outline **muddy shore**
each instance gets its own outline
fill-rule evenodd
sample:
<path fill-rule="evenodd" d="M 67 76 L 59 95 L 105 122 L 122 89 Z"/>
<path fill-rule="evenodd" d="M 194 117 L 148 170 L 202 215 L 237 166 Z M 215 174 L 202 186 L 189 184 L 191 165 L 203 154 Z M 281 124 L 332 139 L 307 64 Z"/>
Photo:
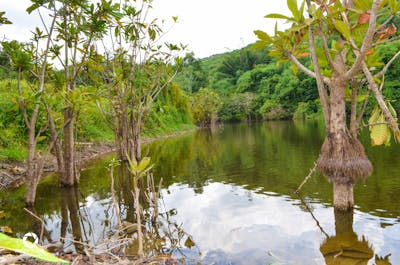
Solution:
<path fill-rule="evenodd" d="M 11 190 L 16 189 L 23 185 L 25 181 L 26 166 L 25 162 L 13 161 L 0 161 L 0 191 L 5 190 Z M 84 143 L 77 143 L 76 146 L 77 151 L 76 152 L 77 163 L 81 166 L 90 161 L 105 155 L 115 152 L 115 144 L 112 142 L 94 143 L 86 142 Z M 57 165 L 56 158 L 51 154 L 49 154 L 45 162 L 44 171 L 44 176 L 49 173 L 55 172 L 57 169 Z M 163 139 L 175 137 L 186 134 L 195 130 L 196 129 L 192 129 L 152 138 L 144 138 L 142 141 L 143 144 Z"/>

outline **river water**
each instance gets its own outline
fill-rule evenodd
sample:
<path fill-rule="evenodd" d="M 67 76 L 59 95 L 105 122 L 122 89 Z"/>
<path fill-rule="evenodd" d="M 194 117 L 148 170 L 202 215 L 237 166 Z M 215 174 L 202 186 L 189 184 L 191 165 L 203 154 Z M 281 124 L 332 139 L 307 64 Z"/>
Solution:
<path fill-rule="evenodd" d="M 154 142 L 144 147 L 143 153 L 151 158 L 154 165 L 153 172 L 156 184 L 163 178 L 158 217 L 155 222 L 147 223 L 145 249 L 147 253 L 172 257 L 181 264 L 394 264 L 400 264 L 400 147 L 394 143 L 392 147 L 371 147 L 368 138 L 363 136 L 363 143 L 374 167 L 374 173 L 365 181 L 359 181 L 355 186 L 355 212 L 345 214 L 335 213 L 332 207 L 332 184 L 319 174 L 314 174 L 298 195 L 293 193 L 313 166 L 323 140 L 323 125 L 316 121 L 297 121 L 226 125 L 215 130 L 201 130 L 178 137 Z M 82 247 L 71 239 L 97 245 L 106 238 L 112 238 L 118 224 L 111 198 L 110 173 L 107 167 L 113 157 L 109 156 L 87 165 L 81 176 L 79 188 L 60 191 L 55 176 L 47 178 L 39 185 L 35 213 L 44 220 L 44 244 L 64 237 L 64 251 L 78 251 Z M 7 225 L 13 229 L 15 236 L 21 237 L 28 231 L 41 232 L 41 223 L 33 218 L 22 209 L 24 188 L 12 194 L 0 194 L 0 208 L 6 212 L 6 218 L 0 220 L 0 226 Z M 123 168 L 115 169 L 115 188 L 122 219 L 134 223 L 134 209 L 130 179 Z M 134 240 L 131 245 L 122 250 L 128 254 L 136 254 L 137 244 Z M 143 202 L 145 216 L 149 217 L 151 207 Z M 135 239 L 135 233 L 130 236 Z"/>

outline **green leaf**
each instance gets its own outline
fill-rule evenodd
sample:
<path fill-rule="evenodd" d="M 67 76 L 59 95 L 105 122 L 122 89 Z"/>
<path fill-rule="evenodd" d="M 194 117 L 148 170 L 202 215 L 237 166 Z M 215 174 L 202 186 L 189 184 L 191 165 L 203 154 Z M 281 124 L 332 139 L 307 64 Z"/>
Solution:
<path fill-rule="evenodd" d="M 390 112 L 394 118 L 397 118 L 397 113 L 390 102 L 388 101 L 386 101 L 386 103 Z"/>
<path fill-rule="evenodd" d="M 367 11 L 372 9 L 372 7 L 373 1 L 371 0 L 354 0 L 354 5 L 358 8 L 364 11 Z"/>
<path fill-rule="evenodd" d="M 264 41 L 259 41 L 261 40 L 257 41 L 253 44 L 252 44 L 250 48 L 252 49 L 250 50 L 255 50 L 264 48 L 269 45 L 268 44 L 268 43 Z"/>
<path fill-rule="evenodd" d="M 26 10 L 28 14 L 30 14 L 35 10 L 38 8 L 39 8 L 40 5 L 38 3 L 34 3 L 34 4 L 27 8 Z"/>
<path fill-rule="evenodd" d="M 392 14 L 396 13 L 396 0 L 388 0 L 389 7 L 391 11 Z"/>
<path fill-rule="evenodd" d="M 377 121 L 380 116 L 380 110 L 376 105 L 375 107 L 368 122 L 370 123 L 368 124 L 373 124 L 377 122 Z"/>
<path fill-rule="evenodd" d="M 284 19 L 288 20 L 293 21 L 293 18 L 291 18 L 287 16 L 280 14 L 274 13 L 273 13 L 266 15 L 265 18 L 278 19 Z"/>
<path fill-rule="evenodd" d="M 20 239 L 10 237 L 0 232 L 0 248 L 11 250 L 16 252 L 28 255 L 35 258 L 49 262 L 68 264 L 70 262 L 65 261 L 46 251 L 40 247 L 28 241 L 24 241 Z"/>
<path fill-rule="evenodd" d="M 297 4 L 297 0 L 287 0 L 287 3 L 288 7 L 292 13 L 294 18 L 295 18 L 296 21 L 300 21 L 301 20 L 301 16 L 300 11 L 298 8 Z"/>
<path fill-rule="evenodd" d="M 350 30 L 346 23 L 340 20 L 335 20 L 335 27 L 342 35 L 346 40 L 350 40 Z"/>
<path fill-rule="evenodd" d="M 365 95 L 358 95 L 356 98 L 356 102 L 359 103 L 363 102 L 368 99 L 369 95 L 367 94 L 363 94 Z"/>
<path fill-rule="evenodd" d="M 297 76 L 299 69 L 298 71 L 298 67 L 296 66 L 297 65 L 292 62 L 291 64 L 292 70 L 295 76 L 296 74 Z"/>
<path fill-rule="evenodd" d="M 150 158 L 148 157 L 144 157 L 140 162 L 137 168 L 140 171 L 145 171 L 148 167 L 150 163 Z"/>
<path fill-rule="evenodd" d="M 260 30 L 255 30 L 254 32 L 255 34 L 260 40 L 265 41 L 269 43 L 273 42 L 272 38 L 266 33 Z"/>
<path fill-rule="evenodd" d="M 370 132 L 371 142 L 372 146 L 382 145 L 383 144 L 387 145 L 390 144 L 390 140 L 391 134 L 389 126 L 385 124 L 379 124 L 370 127 Z M 381 114 L 378 119 L 376 123 L 384 123 L 385 121 L 383 114 Z"/>

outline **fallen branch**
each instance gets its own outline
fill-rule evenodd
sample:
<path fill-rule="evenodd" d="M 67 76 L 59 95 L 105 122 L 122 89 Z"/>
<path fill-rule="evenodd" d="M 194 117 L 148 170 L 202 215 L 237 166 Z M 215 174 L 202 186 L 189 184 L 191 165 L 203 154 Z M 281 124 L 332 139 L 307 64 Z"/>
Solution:
<path fill-rule="evenodd" d="M 42 243 L 44 231 L 45 225 L 44 221 L 34 213 L 26 208 L 23 209 L 30 214 L 32 216 L 41 222 L 41 232 L 39 238 L 39 243 Z"/>
<path fill-rule="evenodd" d="M 317 167 L 317 163 L 315 161 L 314 163 L 314 167 L 311 169 L 310 170 L 309 174 L 308 174 L 300 185 L 296 190 L 294 193 L 295 194 L 297 194 L 301 189 L 307 182 L 312 176 L 315 172 Z"/>

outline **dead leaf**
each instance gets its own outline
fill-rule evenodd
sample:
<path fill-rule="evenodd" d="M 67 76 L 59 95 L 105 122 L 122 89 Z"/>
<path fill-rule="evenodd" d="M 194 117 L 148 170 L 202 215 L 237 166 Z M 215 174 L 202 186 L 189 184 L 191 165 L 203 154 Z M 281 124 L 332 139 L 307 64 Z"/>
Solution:
<path fill-rule="evenodd" d="M 0 230 L 2 233 L 9 234 L 13 233 L 12 229 L 10 227 L 6 226 L 2 226 L 1 228 L 0 226 Z"/>
<path fill-rule="evenodd" d="M 370 14 L 366 12 L 361 14 L 360 15 L 357 22 L 360 25 L 365 24 L 369 22 L 370 18 Z"/>

